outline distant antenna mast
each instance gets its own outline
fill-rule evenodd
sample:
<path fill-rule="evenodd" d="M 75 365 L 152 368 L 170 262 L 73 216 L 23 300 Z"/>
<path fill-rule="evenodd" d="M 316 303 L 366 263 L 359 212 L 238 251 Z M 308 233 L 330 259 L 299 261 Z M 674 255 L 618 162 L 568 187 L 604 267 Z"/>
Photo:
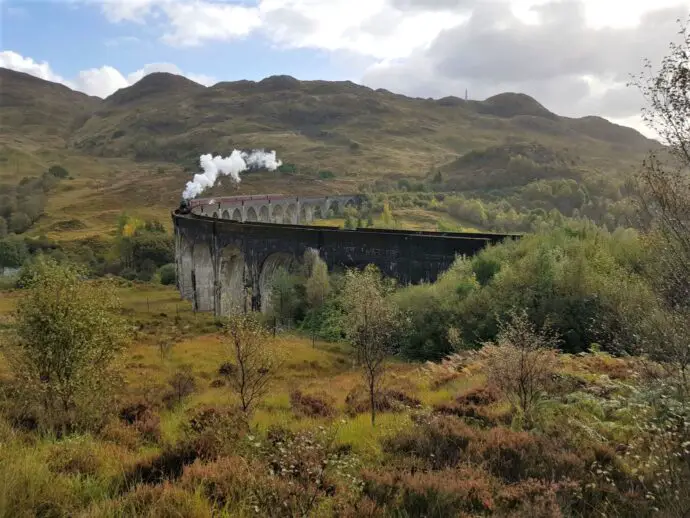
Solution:
<path fill-rule="evenodd" d="M 467 102 L 468 98 L 468 90 L 466 87 L 465 94 L 465 99 Z"/>

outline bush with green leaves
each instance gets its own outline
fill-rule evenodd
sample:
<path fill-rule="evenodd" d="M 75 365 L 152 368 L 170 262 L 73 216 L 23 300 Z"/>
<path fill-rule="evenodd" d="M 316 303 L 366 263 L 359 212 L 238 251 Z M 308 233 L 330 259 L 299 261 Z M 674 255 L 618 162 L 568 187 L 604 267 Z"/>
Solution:
<path fill-rule="evenodd" d="M 591 343 L 598 342 L 609 348 L 630 349 L 635 331 L 630 323 L 643 321 L 658 304 L 648 285 L 639 272 L 646 258 L 642 245 L 634 231 L 609 232 L 591 225 L 566 226 L 544 233 L 524 237 L 487 248 L 472 258 L 460 258 L 436 283 L 404 288 L 395 295 L 401 308 L 409 315 L 414 325 L 402 345 L 402 351 L 407 357 L 420 360 L 439 359 L 453 351 L 447 332 L 450 327 L 457 328 L 465 347 L 473 347 L 495 339 L 499 330 L 498 323 L 515 308 L 524 308 L 531 322 L 541 328 L 547 321 L 560 338 L 564 351 L 575 352 L 587 350 Z"/>
<path fill-rule="evenodd" d="M 160 282 L 164 285 L 174 285 L 176 282 L 176 268 L 174 264 L 170 263 L 162 266 L 159 270 Z"/>
<path fill-rule="evenodd" d="M 10 235 L 0 240 L 0 269 L 7 267 L 8 268 L 20 268 L 28 256 L 28 250 L 25 242 L 22 238 L 15 235 Z"/>
<path fill-rule="evenodd" d="M 117 313 L 119 305 L 112 288 L 107 282 L 93 282 L 84 280 L 84 272 L 77 267 L 58 264 L 50 260 L 41 260 L 34 265 L 34 274 L 27 282 L 28 293 L 19 302 L 17 309 L 16 340 L 4 351 L 18 387 L 15 404 L 34 416 L 40 426 L 62 433 L 78 428 L 92 428 L 103 422 L 104 408 L 109 408 L 104 401 L 113 394 L 112 387 L 118 378 L 113 365 L 127 338 L 127 327 Z"/>

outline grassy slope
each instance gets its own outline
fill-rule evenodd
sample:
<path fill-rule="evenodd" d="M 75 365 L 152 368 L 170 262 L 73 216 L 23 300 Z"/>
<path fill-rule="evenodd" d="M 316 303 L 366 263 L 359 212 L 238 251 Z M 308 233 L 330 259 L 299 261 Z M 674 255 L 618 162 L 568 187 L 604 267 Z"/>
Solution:
<path fill-rule="evenodd" d="M 161 413 L 161 426 L 164 441 L 173 442 L 178 438 L 179 425 L 193 408 L 205 405 L 223 406 L 236 403 L 236 397 L 227 387 L 211 388 L 211 381 L 218 378 L 218 367 L 230 357 L 213 323 L 212 315 L 193 313 L 189 302 L 181 301 L 175 289 L 156 285 L 123 283 L 118 293 L 125 314 L 137 328 L 133 342 L 125 353 L 124 364 L 128 394 L 136 396 L 164 387 L 174 372 L 182 366 L 191 366 L 197 381 L 197 391 L 178 408 Z M 408 423 L 408 414 L 384 414 L 376 429 L 372 429 L 366 414 L 335 421 L 297 416 L 291 411 L 289 395 L 295 388 L 307 393 L 333 395 L 335 406 L 341 414 L 345 412 L 345 397 L 349 391 L 362 383 L 361 373 L 353 367 L 348 345 L 317 341 L 314 348 L 310 339 L 296 334 L 280 334 L 275 344 L 284 357 L 284 363 L 271 391 L 254 416 L 253 424 L 262 430 L 270 424 L 280 424 L 296 430 L 322 424 L 334 428 L 340 441 L 354 444 L 357 453 L 375 459 L 380 453 L 379 438 L 399 430 Z M 386 385 L 418 397 L 427 405 L 451 398 L 455 391 L 474 386 L 480 379 L 462 378 L 442 387 L 431 389 L 419 375 L 419 366 L 395 363 L 391 368 Z M 22 294 L 17 292 L 4 292 L 0 302 L 0 322 L 10 322 L 11 313 Z M 173 342 L 169 353 L 161 358 L 159 346 L 160 341 Z M 0 378 L 9 376 L 5 362 L 0 360 Z M 172 324 L 177 315 L 178 324 Z"/>
<path fill-rule="evenodd" d="M 0 134 L 0 183 L 16 183 L 24 176 L 35 176 L 54 163 L 67 167 L 74 179 L 63 182 L 49 197 L 46 213 L 31 233 L 46 233 L 53 238 L 70 239 L 109 232 L 122 209 L 169 223 L 169 210 L 177 204 L 180 192 L 192 173 L 183 168 L 193 168 L 201 152 L 227 152 L 233 148 L 267 147 L 276 149 L 281 159 L 299 166 L 299 174 L 247 173 L 238 190 L 243 193 L 277 192 L 315 194 L 352 192 L 379 179 L 421 176 L 443 165 L 446 177 L 481 174 L 472 163 L 455 167 L 456 159 L 468 151 L 513 142 L 537 142 L 564 159 L 576 160 L 580 170 L 624 174 L 631 171 L 651 142 L 629 129 L 619 127 L 597 118 L 569 119 L 556 116 L 527 96 L 504 94 L 479 102 L 448 98 L 440 100 L 414 99 L 345 82 L 299 81 L 285 77 L 271 77 L 257 83 L 247 82 L 221 83 L 208 89 L 180 77 L 156 73 L 100 102 L 56 84 L 1 69 L 3 124 Z M 317 172 L 325 169 L 335 172 L 335 179 L 319 180 Z M 64 230 L 59 223 L 78 219 L 77 230 Z M 236 192 L 229 184 L 215 189 L 212 194 Z"/>
<path fill-rule="evenodd" d="M 210 405 L 220 407 L 233 403 L 236 398 L 227 387 L 211 387 L 211 381 L 218 378 L 217 368 L 228 357 L 210 315 L 195 315 L 171 288 L 141 284 L 119 288 L 125 312 L 138 329 L 133 342 L 125 354 L 126 393 L 137 400 L 160 388 L 180 366 L 190 365 L 197 380 L 197 390 L 178 407 L 160 412 L 161 439 L 154 443 L 131 443 L 131 432 L 106 432 L 101 436 L 81 435 L 61 440 L 13 431 L 4 421 L 0 421 L 0 502 L 0 516 L 18 516 L 18 512 L 31 513 L 38 509 L 64 510 L 60 515 L 81 516 L 78 510 L 88 510 L 84 516 L 112 516 L 100 509 L 128 490 L 127 476 L 137 464 L 149 462 L 169 445 L 181 440 L 180 428 L 194 410 Z M 366 413 L 350 416 L 345 411 L 345 395 L 362 381 L 360 373 L 353 368 L 348 348 L 345 344 L 318 342 L 313 348 L 309 339 L 293 334 L 279 335 L 275 345 L 285 354 L 286 362 L 268 397 L 260 404 L 252 422 L 255 434 L 262 436 L 268 425 L 279 424 L 296 431 L 323 427 L 335 435 L 336 444 L 350 445 L 361 465 L 373 467 L 386 462 L 380 440 L 413 429 L 412 410 L 379 413 L 376 427 L 372 428 Z M 418 398 L 427 411 L 435 405 L 453 405 L 456 398 L 486 384 L 480 367 L 469 367 L 447 378 L 448 371 L 427 370 L 423 365 L 393 363 L 384 384 Z M 629 371 L 625 360 L 594 357 L 582 358 L 563 355 L 560 372 L 596 389 L 612 386 L 608 375 Z M 587 423 L 609 440 L 626 443 L 634 429 L 625 415 L 604 415 L 598 405 L 570 405 L 567 420 L 572 418 Z M 291 407 L 289 393 L 296 390 L 333 399 L 337 413 L 334 419 L 304 417 L 296 414 Z M 13 293 L 0 298 L 0 322 L 9 322 L 8 316 L 21 294 Z M 484 408 L 489 415 L 506 416 L 508 409 L 507 403 L 499 401 Z M 174 344 L 168 356 L 161 359 L 157 345 L 160 340 L 171 340 Z M 10 375 L 5 368 L 0 367 L 0 381 Z M 171 326 L 173 314 L 179 316 L 174 330 Z M 202 499 L 201 508 L 209 510 L 210 503 Z M 549 418 L 558 423 L 558 413 Z M 197 516 L 211 516 L 210 510 Z"/>

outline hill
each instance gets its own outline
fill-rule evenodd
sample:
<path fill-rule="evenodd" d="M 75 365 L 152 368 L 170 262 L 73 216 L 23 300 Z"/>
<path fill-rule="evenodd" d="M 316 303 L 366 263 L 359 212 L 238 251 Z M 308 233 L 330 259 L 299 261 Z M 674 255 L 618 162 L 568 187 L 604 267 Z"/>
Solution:
<path fill-rule="evenodd" d="M 533 98 L 520 93 L 505 93 L 480 101 L 448 97 L 441 99 L 411 98 L 380 89 L 376 90 L 350 82 L 303 81 L 287 76 L 274 76 L 258 81 L 221 82 L 209 88 L 182 77 L 165 73 L 154 73 L 102 100 L 74 92 L 67 87 L 1 68 L 0 181 L 18 183 L 23 176 L 37 176 L 48 166 L 61 163 L 71 171 L 73 180 L 60 186 L 48 199 L 48 215 L 38 229 L 47 228 L 65 215 L 111 221 L 123 207 L 164 213 L 178 201 L 183 184 L 197 168 L 200 153 L 228 153 L 234 148 L 274 148 L 285 165 L 279 173 L 253 173 L 246 175 L 241 185 L 242 192 L 272 191 L 321 193 L 351 191 L 378 181 L 380 190 L 404 177 L 421 180 L 432 171 L 442 171 L 447 189 L 470 189 L 518 187 L 540 179 L 580 179 L 592 174 L 603 174 L 611 178 L 625 178 L 656 143 L 632 129 L 618 126 L 598 117 L 566 118 L 553 113 Z"/>
<path fill-rule="evenodd" d="M 75 130 L 83 125 L 100 103 L 100 99 L 74 91 L 63 85 L 46 81 L 27 74 L 0 68 L 0 110 L 2 110 L 2 133 L 13 133 L 19 136 L 30 136 L 35 140 L 59 145 Z"/>

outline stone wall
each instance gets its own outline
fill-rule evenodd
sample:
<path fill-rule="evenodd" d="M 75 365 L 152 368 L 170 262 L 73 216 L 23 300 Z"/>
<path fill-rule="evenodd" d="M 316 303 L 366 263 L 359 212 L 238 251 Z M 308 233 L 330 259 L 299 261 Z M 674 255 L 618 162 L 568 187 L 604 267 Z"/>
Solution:
<path fill-rule="evenodd" d="M 385 275 L 394 277 L 402 284 L 432 282 L 449 267 L 458 255 L 473 255 L 486 246 L 512 236 L 498 234 L 442 233 L 371 229 L 347 230 L 339 228 L 253 222 L 243 223 L 231 220 L 198 215 L 173 213 L 179 291 L 183 298 L 190 300 L 198 311 L 212 311 L 218 316 L 243 311 L 267 309 L 268 292 L 273 276 L 281 267 L 289 270 L 298 268 L 305 252 L 310 248 L 318 251 L 330 270 L 351 267 L 361 268 L 370 263 L 377 265 Z"/>

